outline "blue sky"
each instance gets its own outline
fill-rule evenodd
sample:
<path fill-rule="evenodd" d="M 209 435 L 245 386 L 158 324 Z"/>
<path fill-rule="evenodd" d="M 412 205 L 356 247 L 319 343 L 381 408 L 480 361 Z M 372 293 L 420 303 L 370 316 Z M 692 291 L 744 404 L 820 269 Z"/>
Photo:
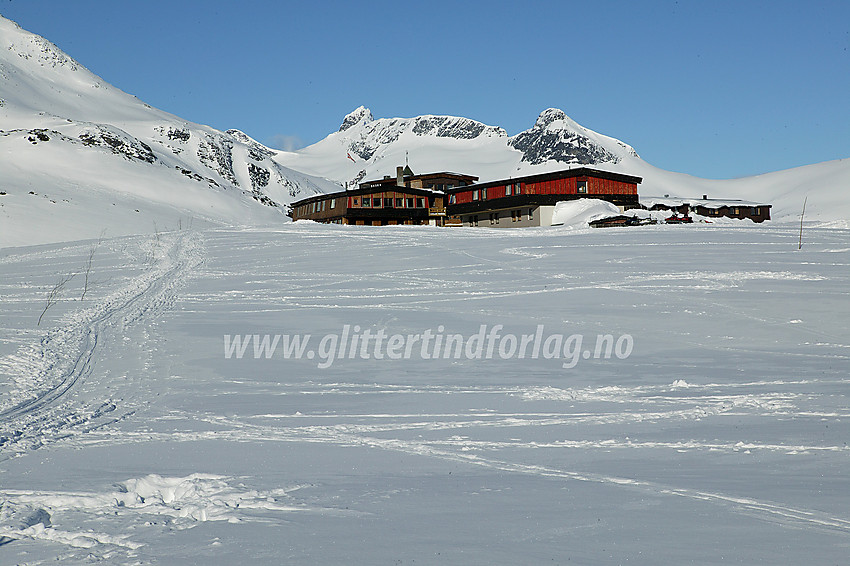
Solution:
<path fill-rule="evenodd" d="M 139 2 L 92 0 L 0 0 L 0 14 L 45 37 L 105 80 L 159 108 L 220 129 L 239 128 L 263 143 L 278 147 L 314 143 L 337 129 L 345 114 L 362 104 L 370 108 L 375 118 L 432 114 L 460 115 L 505 128 L 512 135 L 532 126 L 540 110 L 559 107 L 582 125 L 630 143 L 645 160 L 657 166 L 709 178 L 733 178 L 850 156 L 850 1 L 716 1 L 446 2 L 331 2 L 150 0 Z"/>

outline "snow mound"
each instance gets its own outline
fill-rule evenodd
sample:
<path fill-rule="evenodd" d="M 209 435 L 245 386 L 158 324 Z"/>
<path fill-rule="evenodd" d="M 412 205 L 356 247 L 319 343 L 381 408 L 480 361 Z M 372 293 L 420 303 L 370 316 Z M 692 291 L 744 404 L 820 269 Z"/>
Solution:
<path fill-rule="evenodd" d="M 622 214 L 619 208 L 613 204 L 604 200 L 594 199 L 577 199 L 579 200 L 564 201 L 558 202 L 553 213 L 552 225 L 563 226 L 574 228 L 587 228 L 590 222 L 598 219 Z"/>
<path fill-rule="evenodd" d="M 175 529 L 187 529 L 206 521 L 224 521 L 232 523 L 260 520 L 269 512 L 287 512 L 305 510 L 303 506 L 292 504 L 288 492 L 298 489 L 302 486 L 260 491 L 250 489 L 226 476 L 201 473 L 195 473 L 184 477 L 169 477 L 153 474 L 116 483 L 109 489 L 88 492 L 43 491 L 39 492 L 17 490 L 0 493 L 0 544 L 18 539 L 48 540 L 78 548 L 92 548 L 99 545 L 108 545 L 136 549 L 144 546 L 125 535 L 113 535 L 90 531 L 80 532 L 67 529 L 69 521 L 62 521 L 62 517 L 98 517 L 114 515 L 135 521 L 136 525 L 149 527 L 163 522 Z"/>

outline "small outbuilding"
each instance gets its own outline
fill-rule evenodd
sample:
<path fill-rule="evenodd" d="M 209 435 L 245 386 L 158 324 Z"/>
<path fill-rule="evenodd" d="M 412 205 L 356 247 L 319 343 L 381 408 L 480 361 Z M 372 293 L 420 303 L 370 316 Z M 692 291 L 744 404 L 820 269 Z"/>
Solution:
<path fill-rule="evenodd" d="M 702 199 L 674 197 L 667 196 L 663 197 L 653 197 L 641 199 L 642 207 L 651 210 L 668 210 L 677 212 L 686 216 L 692 212 L 698 215 L 710 218 L 724 217 L 740 219 L 748 219 L 754 222 L 759 223 L 770 219 L 770 210 L 772 205 L 736 199 L 710 199 L 704 194 Z"/>

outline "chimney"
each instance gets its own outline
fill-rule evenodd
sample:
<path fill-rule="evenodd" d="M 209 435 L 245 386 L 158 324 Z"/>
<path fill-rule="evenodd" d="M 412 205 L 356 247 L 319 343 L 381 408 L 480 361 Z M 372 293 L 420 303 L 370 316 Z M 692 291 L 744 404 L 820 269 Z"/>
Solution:
<path fill-rule="evenodd" d="M 397 186 L 400 186 L 398 187 L 404 186 L 404 178 L 403 169 L 405 169 L 401 166 L 396 167 Z"/>
<path fill-rule="evenodd" d="M 704 194 L 702 198 L 704 199 L 702 200 L 708 200 L 708 199 L 707 195 Z"/>

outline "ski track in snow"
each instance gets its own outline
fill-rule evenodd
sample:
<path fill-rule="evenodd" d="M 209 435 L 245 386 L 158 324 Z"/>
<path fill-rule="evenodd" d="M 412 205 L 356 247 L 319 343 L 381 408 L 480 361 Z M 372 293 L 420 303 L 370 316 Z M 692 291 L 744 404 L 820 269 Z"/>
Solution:
<path fill-rule="evenodd" d="M 106 334 L 120 335 L 123 330 L 167 307 L 173 300 L 175 289 L 188 272 L 202 261 L 202 250 L 198 235 L 186 232 L 159 236 L 151 244 L 151 266 L 140 275 L 93 307 L 71 313 L 62 320 L 60 326 L 49 331 L 37 343 L 24 347 L 15 354 L 0 360 L 0 369 L 10 377 L 16 385 L 0 403 L 0 458 L 7 458 L 17 451 L 40 447 L 44 443 L 81 431 L 85 432 L 121 417 L 122 411 L 113 399 L 69 399 L 75 387 L 90 375 L 96 362 L 99 343 Z"/>

